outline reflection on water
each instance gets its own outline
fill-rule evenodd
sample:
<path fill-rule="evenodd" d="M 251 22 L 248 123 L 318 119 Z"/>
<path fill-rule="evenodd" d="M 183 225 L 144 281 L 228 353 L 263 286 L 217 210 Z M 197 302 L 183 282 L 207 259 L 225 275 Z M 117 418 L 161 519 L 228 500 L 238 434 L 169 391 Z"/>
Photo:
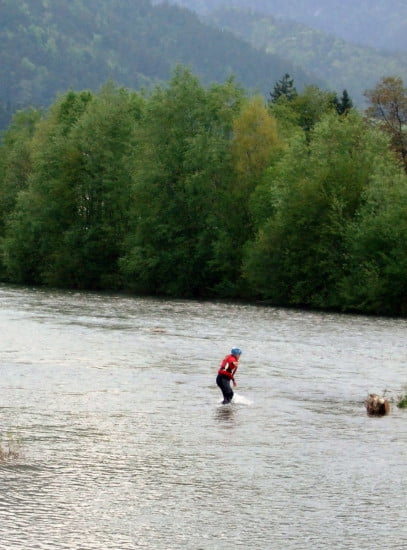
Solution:
<path fill-rule="evenodd" d="M 225 422 L 225 424 L 229 429 L 233 425 L 236 415 L 236 407 L 232 404 L 227 405 L 221 405 L 217 407 L 215 414 L 215 418 L 221 422 Z"/>
<path fill-rule="evenodd" d="M 261 549 L 359 549 L 400 549 L 407 546 L 406 413 L 393 405 L 390 417 L 368 418 L 362 403 L 369 392 L 384 393 L 393 401 L 405 388 L 405 320 L 335 315 L 206 302 L 168 301 L 84 293 L 18 289 L 4 286 L 0 288 L 1 373 L 0 434 L 3 439 L 10 433 L 22 443 L 22 457 L 0 464 L 0 548 L 12 549 L 206 549 L 252 548 Z M 243 349 L 234 404 L 223 406 L 215 381 L 218 362 L 235 344 Z"/>

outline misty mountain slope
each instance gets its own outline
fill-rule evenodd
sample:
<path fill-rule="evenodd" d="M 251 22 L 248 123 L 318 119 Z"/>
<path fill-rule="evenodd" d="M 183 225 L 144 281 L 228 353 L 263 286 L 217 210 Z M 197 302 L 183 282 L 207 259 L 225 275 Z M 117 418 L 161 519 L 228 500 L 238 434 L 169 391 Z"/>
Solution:
<path fill-rule="evenodd" d="M 299 86 L 309 83 L 324 85 L 324 82 L 279 56 L 262 52 L 227 30 L 221 30 L 202 22 L 196 14 L 183 8 L 166 4 L 154 6 L 147 0 L 77 0 L 73 2 L 59 2 L 44 0 L 0 0 L 1 25 L 0 30 L 0 102 L 17 106 L 50 104 L 58 92 L 64 92 L 68 89 L 97 89 L 110 78 L 119 84 L 136 89 L 168 80 L 176 64 L 187 65 L 205 83 L 224 81 L 232 73 L 241 85 L 251 90 L 257 89 L 266 95 L 286 71 L 294 75 Z"/>
<path fill-rule="evenodd" d="M 334 35 L 348 42 L 394 52 L 401 51 L 407 52 L 407 2 L 403 0 L 361 0 L 357 2 L 351 0 L 187 0 L 170 0 L 170 2 L 182 5 L 203 14 L 207 15 L 221 8 L 237 7 L 292 20 Z"/>
<path fill-rule="evenodd" d="M 231 30 L 238 35 L 251 42 L 256 48 L 261 48 L 270 53 L 285 57 L 293 63 L 307 70 L 313 70 L 319 78 L 324 79 L 328 84 L 329 88 L 340 93 L 343 89 L 347 89 L 355 103 L 361 107 L 364 103 L 364 91 L 375 86 L 383 76 L 394 75 L 401 76 L 407 83 L 407 57 L 403 54 L 392 54 L 380 52 L 371 48 L 356 46 L 335 37 L 299 24 L 287 21 L 283 22 L 271 16 L 266 16 L 250 11 L 226 8 L 213 13 L 207 18 L 218 27 Z"/>

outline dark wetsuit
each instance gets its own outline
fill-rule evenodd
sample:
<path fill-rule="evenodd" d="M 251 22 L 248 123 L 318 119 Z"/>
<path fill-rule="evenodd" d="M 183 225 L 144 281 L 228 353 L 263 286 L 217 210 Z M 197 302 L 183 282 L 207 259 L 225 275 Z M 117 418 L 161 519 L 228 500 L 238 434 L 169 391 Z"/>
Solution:
<path fill-rule="evenodd" d="M 235 356 L 230 354 L 223 359 L 220 366 L 216 380 L 217 384 L 221 390 L 224 399 L 223 404 L 230 403 L 233 397 L 234 393 L 231 387 L 231 382 L 234 382 L 234 375 L 237 369 L 238 365 L 238 358 Z"/>

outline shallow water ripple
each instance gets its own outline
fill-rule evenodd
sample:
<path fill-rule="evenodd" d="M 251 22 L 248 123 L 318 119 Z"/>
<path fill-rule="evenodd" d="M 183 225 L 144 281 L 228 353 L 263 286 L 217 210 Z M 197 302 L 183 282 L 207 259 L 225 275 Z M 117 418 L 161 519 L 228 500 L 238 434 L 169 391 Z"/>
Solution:
<path fill-rule="evenodd" d="M 241 305 L 143 299 L 95 294 L 55 292 L 0 286 L 1 375 L 0 430 L 2 445 L 14 444 L 20 457 L 0 463 L 0 550 L 188 549 L 192 550 L 277 549 L 400 550 L 407 547 L 407 440 L 406 413 L 393 405 L 390 417 L 367 418 L 363 402 L 368 392 L 386 393 L 393 401 L 405 388 L 405 320 L 323 314 Z M 214 380 L 219 359 L 234 345 L 244 348 L 234 405 L 222 406 Z"/>

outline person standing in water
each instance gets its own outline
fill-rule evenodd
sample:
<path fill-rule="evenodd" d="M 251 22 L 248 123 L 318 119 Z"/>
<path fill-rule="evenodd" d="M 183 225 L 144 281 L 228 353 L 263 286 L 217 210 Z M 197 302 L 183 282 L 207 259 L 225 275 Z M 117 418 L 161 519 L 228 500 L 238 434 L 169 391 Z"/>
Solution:
<path fill-rule="evenodd" d="M 233 348 L 230 353 L 222 361 L 219 368 L 216 380 L 216 382 L 220 389 L 224 398 L 222 403 L 226 404 L 230 403 L 233 397 L 234 393 L 231 387 L 231 381 L 234 387 L 238 386 L 237 385 L 234 376 L 238 367 L 238 363 L 242 352 L 239 348 Z"/>

